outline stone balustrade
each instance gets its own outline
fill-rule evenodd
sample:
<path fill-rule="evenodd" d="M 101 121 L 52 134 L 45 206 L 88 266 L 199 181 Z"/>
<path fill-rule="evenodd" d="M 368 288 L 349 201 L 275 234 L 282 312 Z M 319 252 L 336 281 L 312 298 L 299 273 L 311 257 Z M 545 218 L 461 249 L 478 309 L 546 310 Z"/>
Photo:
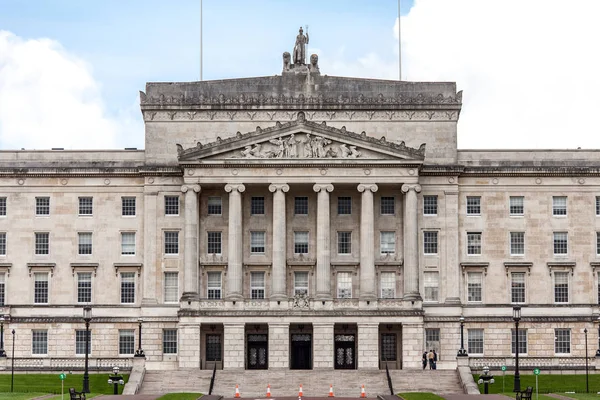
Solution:
<path fill-rule="evenodd" d="M 37 371 L 41 370 L 54 371 L 83 371 L 85 360 L 83 357 L 30 357 L 25 358 L 19 357 L 14 359 L 14 366 L 16 371 Z M 132 367 L 132 358 L 98 358 L 90 357 L 88 361 L 88 367 L 89 371 L 112 371 L 114 366 L 118 366 L 121 371 L 130 371 Z M 0 359 L 0 370 L 10 370 L 12 361 L 10 357 Z"/>

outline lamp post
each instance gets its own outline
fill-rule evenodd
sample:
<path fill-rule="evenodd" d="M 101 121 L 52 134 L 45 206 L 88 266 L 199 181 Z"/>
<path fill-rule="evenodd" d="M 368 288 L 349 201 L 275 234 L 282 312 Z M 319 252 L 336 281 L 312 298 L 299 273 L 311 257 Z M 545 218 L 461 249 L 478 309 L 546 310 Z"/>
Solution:
<path fill-rule="evenodd" d="M 113 385 L 113 393 L 114 395 L 118 395 L 118 386 L 120 385 L 124 385 L 124 382 L 123 378 L 124 377 L 119 374 L 119 367 L 114 365 L 113 370 L 113 375 L 109 376 L 108 383 L 109 385 Z"/>
<path fill-rule="evenodd" d="M 89 330 L 90 322 L 92 318 L 92 309 L 89 305 L 83 308 L 83 318 L 85 322 L 86 331 L 85 338 L 85 360 L 82 392 L 85 393 L 90 393 L 89 384 L 88 358 L 89 356 Z"/>
<path fill-rule="evenodd" d="M 135 352 L 134 357 L 145 357 L 144 351 L 142 349 L 142 324 L 143 320 L 140 316 L 140 318 L 138 318 L 138 348 Z"/>
<path fill-rule="evenodd" d="M 521 307 L 516 305 L 513 309 L 513 319 L 515 322 L 515 368 L 514 381 L 514 385 L 513 392 L 521 392 L 520 384 L 519 361 L 519 332 L 518 328 L 519 326 L 519 322 L 521 318 Z"/>
<path fill-rule="evenodd" d="M 11 393 L 13 392 L 14 382 L 14 359 L 15 339 L 15 331 L 13 328 L 12 333 L 12 350 L 11 369 Z"/>
<path fill-rule="evenodd" d="M 586 393 L 589 393 L 589 383 L 588 364 L 588 346 L 587 335 L 588 331 L 587 328 L 584 328 L 585 342 L 585 361 L 586 381 Z"/>
<path fill-rule="evenodd" d="M 596 322 L 598 323 L 598 348 L 596 352 L 596 357 L 600 357 L 600 315 L 599 315 Z"/>
<path fill-rule="evenodd" d="M 461 315 L 459 319 L 460 321 L 460 348 L 457 354 L 458 357 L 464 357 L 468 356 L 467 352 L 464 347 L 464 325 L 465 317 Z"/>
<path fill-rule="evenodd" d="M 2 316 L 0 316 L 0 358 L 4 358 L 6 357 L 6 353 L 4 349 L 4 326 L 5 318 L 2 314 Z"/>

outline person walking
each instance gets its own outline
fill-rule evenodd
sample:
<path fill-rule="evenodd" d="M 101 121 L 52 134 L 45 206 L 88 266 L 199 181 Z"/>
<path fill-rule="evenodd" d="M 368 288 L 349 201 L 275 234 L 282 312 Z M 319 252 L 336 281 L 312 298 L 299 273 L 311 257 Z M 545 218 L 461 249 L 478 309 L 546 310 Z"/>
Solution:
<path fill-rule="evenodd" d="M 435 370 L 437 369 L 437 365 L 438 357 L 436 352 L 434 348 L 433 353 L 433 369 Z"/>
<path fill-rule="evenodd" d="M 427 360 L 427 351 L 424 351 L 422 357 L 422 366 L 423 370 L 425 370 L 427 366 L 428 361 Z"/>
<path fill-rule="evenodd" d="M 429 365 L 430 370 L 435 369 L 433 368 L 434 362 L 433 357 L 434 359 L 433 350 L 430 350 L 427 356 L 428 357 Z"/>

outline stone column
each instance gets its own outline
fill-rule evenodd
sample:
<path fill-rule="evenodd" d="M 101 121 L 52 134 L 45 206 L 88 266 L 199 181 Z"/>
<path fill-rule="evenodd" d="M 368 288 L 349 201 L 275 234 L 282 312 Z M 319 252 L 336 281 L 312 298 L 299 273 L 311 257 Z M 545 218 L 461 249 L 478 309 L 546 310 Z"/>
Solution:
<path fill-rule="evenodd" d="M 445 192 L 445 212 L 446 216 L 445 235 L 446 246 L 445 247 L 445 260 L 443 268 L 445 269 L 444 285 L 445 289 L 446 303 L 451 304 L 460 304 L 459 290 L 460 286 L 460 271 L 458 250 L 459 246 L 458 231 L 459 233 L 458 214 L 458 191 L 456 189 Z"/>
<path fill-rule="evenodd" d="M 193 368 L 198 369 L 200 366 L 200 324 L 196 323 L 180 322 L 177 327 L 178 333 L 178 364 L 179 368 Z"/>
<path fill-rule="evenodd" d="M 224 343 L 223 366 L 223 370 L 243 370 L 245 367 L 245 360 L 246 358 L 244 349 L 245 323 L 224 323 Z"/>
<path fill-rule="evenodd" d="M 146 185 L 144 196 L 144 230 L 143 251 L 144 267 L 142 272 L 143 276 L 143 282 L 142 286 L 143 290 L 142 305 L 149 305 L 158 304 L 156 299 L 158 295 L 157 288 L 156 264 L 157 254 L 157 227 L 156 223 L 158 214 L 157 205 L 157 201 L 158 193 L 155 188 Z"/>
<path fill-rule="evenodd" d="M 331 300 L 331 288 L 330 284 L 331 279 L 330 266 L 330 209 L 329 194 L 334 188 L 332 184 L 315 184 L 312 189 L 318 194 L 317 205 L 317 272 L 316 277 L 317 281 L 316 294 L 315 298 L 319 300 Z"/>
<path fill-rule="evenodd" d="M 184 205 L 185 208 L 184 213 L 185 220 L 184 225 L 184 291 L 182 297 L 183 301 L 197 300 L 199 298 L 198 289 L 198 223 L 199 219 L 198 210 L 198 194 L 201 189 L 199 185 L 183 185 L 180 190 L 185 194 Z"/>
<path fill-rule="evenodd" d="M 242 214 L 242 202 L 241 195 L 245 190 L 244 184 L 226 184 L 225 189 L 229 194 L 229 213 L 228 236 L 228 257 L 227 280 L 227 289 L 226 298 L 232 300 L 240 300 L 243 298 L 242 291 L 242 281 L 243 243 Z"/>
<path fill-rule="evenodd" d="M 268 355 L 269 369 L 289 369 L 289 352 L 290 346 L 289 341 L 290 337 L 289 330 L 289 323 L 282 323 L 276 322 L 274 323 L 269 323 L 268 328 L 268 339 L 269 343 L 268 348 Z"/>
<path fill-rule="evenodd" d="M 357 188 L 362 194 L 361 209 L 360 232 L 360 299 L 364 300 L 373 301 L 378 297 L 376 295 L 374 253 L 374 214 L 373 195 L 378 189 L 377 184 L 360 184 Z"/>
<path fill-rule="evenodd" d="M 379 323 L 357 323 L 358 335 L 358 343 L 357 356 L 358 368 L 359 370 L 372 369 L 379 369 Z"/>
<path fill-rule="evenodd" d="M 412 301 L 421 300 L 421 296 L 419 292 L 419 261 L 418 234 L 418 206 L 417 195 L 421 190 L 420 184 L 403 184 L 401 190 L 405 193 L 404 212 L 404 299 Z"/>
<path fill-rule="evenodd" d="M 272 261 L 273 265 L 272 270 L 272 290 L 270 298 L 273 300 L 282 300 L 287 298 L 286 287 L 286 267 L 287 263 L 286 252 L 286 205 L 285 207 L 286 198 L 285 193 L 289 191 L 289 186 L 286 184 L 270 184 L 269 189 L 273 194 L 273 250 Z"/>
<path fill-rule="evenodd" d="M 317 370 L 320 369 L 334 369 L 334 323 L 332 322 L 320 323 L 322 322 L 313 323 L 313 336 L 314 340 L 313 347 L 313 369 Z"/>

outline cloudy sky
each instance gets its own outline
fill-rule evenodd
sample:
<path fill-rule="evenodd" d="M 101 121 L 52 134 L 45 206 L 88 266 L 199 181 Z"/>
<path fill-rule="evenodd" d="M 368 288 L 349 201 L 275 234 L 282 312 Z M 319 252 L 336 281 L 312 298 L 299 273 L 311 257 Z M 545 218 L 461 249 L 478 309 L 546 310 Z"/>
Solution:
<path fill-rule="evenodd" d="M 200 0 L 95 0 L 0 0 L 0 149 L 89 148 L 144 147 L 143 124 L 138 103 L 138 93 L 148 81 L 193 81 L 199 79 L 199 22 Z M 402 46 L 402 79 L 413 81 L 456 81 L 464 102 L 458 128 L 459 148 L 600 148 L 600 54 L 598 50 L 600 0 L 402 0 L 401 36 Z M 398 79 L 398 35 L 397 0 L 203 0 L 204 26 L 204 80 L 280 74 L 282 51 L 291 51 L 299 25 L 309 25 L 310 40 L 309 51 L 319 53 L 321 71 L 329 75 Z"/>

